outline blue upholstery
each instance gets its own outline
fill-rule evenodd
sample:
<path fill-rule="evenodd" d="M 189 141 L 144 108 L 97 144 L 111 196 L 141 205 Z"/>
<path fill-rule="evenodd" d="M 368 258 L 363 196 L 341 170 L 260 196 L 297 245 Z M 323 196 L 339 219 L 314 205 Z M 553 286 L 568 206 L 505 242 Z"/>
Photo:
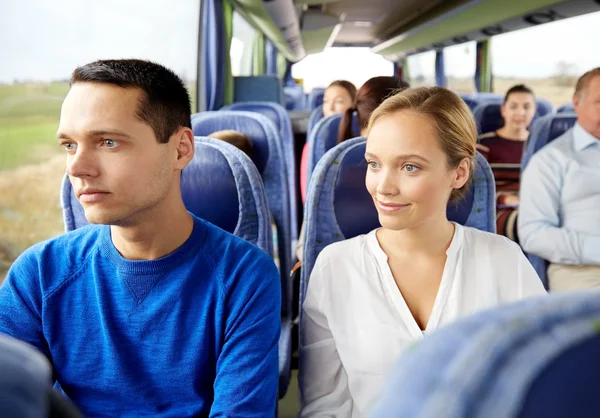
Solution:
<path fill-rule="evenodd" d="M 51 389 L 51 366 L 47 359 L 35 348 L 25 343 L 0 333 L 0 416 L 7 418 L 38 418 L 48 416 L 49 401 L 48 396 Z"/>
<path fill-rule="evenodd" d="M 319 106 L 323 104 L 323 100 L 324 96 L 325 88 L 313 88 L 313 90 L 309 93 L 308 100 L 308 110 L 312 110 Z"/>
<path fill-rule="evenodd" d="M 308 122 L 306 134 L 307 134 L 307 138 L 313 130 L 314 128 L 320 120 L 324 117 L 323 110 L 323 105 L 319 105 L 314 109 L 312 111 Z"/>
<path fill-rule="evenodd" d="M 501 115 L 500 109 L 502 101 L 488 100 L 480 103 L 473 111 L 474 116 L 480 133 L 486 133 L 495 131 L 504 125 L 504 121 Z M 542 116 L 552 113 L 552 106 L 546 99 L 537 99 L 537 110 L 535 115 L 533 121 Z"/>
<path fill-rule="evenodd" d="M 339 133 L 339 129 L 343 114 L 335 114 L 328 117 L 321 119 L 312 130 L 308 136 L 309 149 L 308 154 L 307 183 L 310 184 L 310 179 L 315 168 L 318 162 L 327 151 L 336 146 Z M 354 111 L 352 121 L 352 132 L 353 136 L 359 136 L 361 130 L 358 124 L 358 116 Z"/>
<path fill-rule="evenodd" d="M 280 262 L 280 273 L 282 281 L 282 291 L 284 296 L 283 313 L 286 318 L 291 312 L 291 286 L 289 282 L 289 273 L 291 269 L 292 252 L 289 192 L 286 167 L 284 160 L 283 145 L 280 140 L 276 127 L 268 118 L 260 114 L 249 112 L 221 110 L 217 112 L 208 112 L 192 115 L 192 128 L 195 135 L 207 135 L 218 130 L 229 129 L 241 132 L 249 136 L 253 144 L 252 159 L 258 169 L 263 182 L 269 209 L 277 226 L 278 238 L 278 254 Z"/>
<path fill-rule="evenodd" d="M 577 115 L 563 114 L 550 114 L 535 121 L 532 125 L 530 132 L 530 137 L 526 144 L 521 163 L 521 171 L 523 172 L 527 166 L 532 156 L 543 147 L 553 140 L 557 138 L 573 127 L 577 119 Z M 529 260 L 544 284 L 547 289 L 548 287 L 547 272 L 548 262 L 541 258 L 532 254 L 526 254 Z"/>
<path fill-rule="evenodd" d="M 472 95 L 468 94 L 458 93 L 458 94 L 461 98 L 467 105 L 472 111 L 479 105 L 479 100 L 478 100 Z"/>
<path fill-rule="evenodd" d="M 309 277 L 317 257 L 323 248 L 332 243 L 366 233 L 380 226 L 377 212 L 372 200 L 365 187 L 365 179 L 367 167 L 364 157 L 366 142 L 364 138 L 359 137 L 343 142 L 332 149 L 319 161 L 310 184 L 305 212 L 305 224 L 304 257 L 301 276 L 300 302 L 303 301 Z M 491 169 L 483 156 L 478 153 L 472 185 L 466 198 L 457 203 L 450 203 L 447 212 L 449 219 L 458 223 L 490 232 L 495 232 L 495 183 Z"/>
<path fill-rule="evenodd" d="M 458 321 L 426 337 L 403 354 L 392 371 L 390 379 L 370 418 L 392 418 L 396 417 L 427 418 L 447 417 L 458 418 L 531 418 L 596 417 L 600 415 L 600 400 L 597 382 L 600 371 L 600 335 L 597 330 L 600 319 L 600 291 L 555 294 L 531 298 L 485 311 Z"/>
<path fill-rule="evenodd" d="M 574 113 L 574 106 L 572 102 L 560 106 L 557 110 L 557 113 Z"/>
<path fill-rule="evenodd" d="M 285 102 L 287 110 L 305 110 L 305 105 L 306 97 L 302 85 L 295 85 L 291 86 L 284 86 L 283 91 L 284 89 Z"/>
<path fill-rule="evenodd" d="M 257 246 L 272 256 L 272 236 L 270 220 L 266 199 L 259 173 L 245 154 L 230 144 L 215 139 L 195 137 L 195 155 L 189 165 L 182 171 L 181 186 L 182 197 L 188 211 Z M 73 191 L 70 180 L 65 175 L 61 188 L 61 203 L 66 232 L 88 225 L 84 212 Z"/>
<path fill-rule="evenodd" d="M 259 101 L 274 102 L 280 104 L 284 104 L 282 81 L 276 76 L 263 75 L 259 76 L 234 77 L 234 102 L 250 102 Z"/>
<path fill-rule="evenodd" d="M 224 107 L 223 110 L 231 110 L 255 112 L 263 115 L 270 119 L 278 129 L 279 135 L 283 145 L 284 159 L 287 174 L 290 206 L 291 211 L 290 215 L 291 229 L 290 229 L 292 244 L 291 248 L 295 248 L 295 242 L 298 238 L 298 227 L 296 173 L 296 163 L 294 147 L 294 136 L 291 121 L 287 112 L 283 106 L 279 104 L 270 102 L 246 102 L 244 103 L 237 103 Z"/>

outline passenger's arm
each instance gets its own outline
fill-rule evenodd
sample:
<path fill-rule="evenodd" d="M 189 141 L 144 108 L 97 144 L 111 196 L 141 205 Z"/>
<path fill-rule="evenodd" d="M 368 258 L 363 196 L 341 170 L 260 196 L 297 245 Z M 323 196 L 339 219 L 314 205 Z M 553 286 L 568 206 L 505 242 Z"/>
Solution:
<path fill-rule="evenodd" d="M 350 417 L 352 412 L 352 400 L 349 392 L 347 375 L 337 351 L 335 342 L 328 324 L 327 318 L 323 310 L 323 299 L 324 293 L 322 284 L 328 271 L 321 266 L 321 260 L 317 260 L 309 281 L 306 297 L 303 304 L 303 314 L 301 322 L 300 341 L 300 363 L 299 372 L 300 412 L 299 417 Z"/>
<path fill-rule="evenodd" d="M 224 345 L 217 360 L 214 388 L 214 400 L 209 417 L 239 417 L 258 418 L 274 416 L 278 397 L 279 368 L 278 363 L 278 349 L 281 321 L 281 294 L 279 274 L 272 260 L 265 255 L 246 267 L 227 296 L 227 317 L 224 331 L 225 335 Z"/>
<path fill-rule="evenodd" d="M 35 257 L 26 252 L 13 263 L 0 289 L 0 333 L 6 334 L 30 344 L 36 347 L 49 357 L 49 352 L 42 328 L 42 293 L 39 279 L 38 266 Z"/>
<path fill-rule="evenodd" d="M 563 179 L 558 162 L 554 161 L 549 153 L 535 155 L 522 175 L 520 193 L 520 205 L 518 221 L 518 231 L 520 242 L 524 250 L 548 260 L 553 263 L 585 265 L 595 265 L 600 264 L 600 237 L 575 231 L 560 227 L 560 199 Z"/>

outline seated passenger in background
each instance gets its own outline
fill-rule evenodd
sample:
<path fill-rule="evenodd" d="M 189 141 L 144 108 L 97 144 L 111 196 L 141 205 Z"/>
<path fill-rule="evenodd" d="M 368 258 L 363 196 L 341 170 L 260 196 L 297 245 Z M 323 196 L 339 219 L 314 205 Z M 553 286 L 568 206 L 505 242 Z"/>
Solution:
<path fill-rule="evenodd" d="M 355 86 L 351 82 L 344 80 L 335 80 L 325 90 L 323 98 L 323 113 L 325 117 L 345 112 L 349 108 L 353 107 L 355 100 L 357 91 Z"/>
<path fill-rule="evenodd" d="M 211 134 L 207 136 L 214 138 L 219 139 L 228 143 L 234 146 L 244 152 L 248 157 L 252 158 L 252 154 L 253 144 L 248 136 L 238 131 L 234 130 L 222 130 L 211 133 Z"/>
<path fill-rule="evenodd" d="M 363 84 L 356 95 L 356 106 L 345 111 L 340 124 L 337 143 L 353 138 L 352 129 L 352 117 L 355 110 L 357 113 L 358 123 L 361 130 L 360 135 L 365 137 L 367 124 L 372 113 L 383 101 L 387 97 L 402 89 L 410 87 L 406 81 L 394 77 L 384 76 L 378 76 L 370 79 Z M 304 226 L 302 225 L 296 250 L 296 256 L 299 261 L 303 260 Z M 306 163 L 308 159 L 308 152 L 306 158 Z M 307 145 L 304 149 L 307 150 Z"/>
<path fill-rule="evenodd" d="M 348 109 L 353 108 L 356 97 L 356 88 L 351 82 L 344 80 L 336 80 L 331 83 L 324 92 L 323 113 L 324 117 L 328 117 L 335 114 L 343 113 Z M 300 179 L 301 197 L 304 204 L 306 198 L 307 188 L 308 164 L 308 156 L 309 144 L 308 137 L 303 149 L 300 164 Z"/>
<path fill-rule="evenodd" d="M 497 180 L 498 204 L 518 205 L 519 173 L 518 167 L 520 165 L 525 143 L 529 136 L 529 127 L 536 112 L 536 100 L 533 91 L 524 85 L 517 85 L 510 88 L 505 95 L 504 102 L 501 108 L 501 114 L 505 125 L 496 131 L 480 135 L 478 139 L 478 150 L 484 155 L 491 165 Z M 503 164 L 517 165 L 517 170 L 503 172 Z"/>
<path fill-rule="evenodd" d="M 449 200 L 460 200 L 466 194 L 474 168 L 476 137 L 475 123 L 469 108 L 457 95 L 446 89 L 434 87 L 405 90 L 385 100 L 371 116 L 368 127 L 366 153 L 367 164 L 366 187 L 373 199 L 382 227 L 360 236 L 328 246 L 319 255 L 311 275 L 303 308 L 301 327 L 299 382 L 301 399 L 301 417 L 364 417 L 380 392 L 393 364 L 409 346 L 439 328 L 460 318 L 490 307 L 534 295 L 545 294 L 541 281 L 517 245 L 504 237 L 449 222 L 446 213 Z"/>
<path fill-rule="evenodd" d="M 520 241 L 524 250 L 549 261 L 548 275 L 550 291 L 562 291 L 600 287 L 600 68 L 596 68 L 583 75 L 577 82 L 573 99 L 577 122 L 574 127 L 533 155 L 522 176 L 520 212 L 518 222 Z"/>
<path fill-rule="evenodd" d="M 67 153 L 66 171 L 87 219 L 92 224 L 30 248 L 14 262 L 0 291 L 0 331 L 37 347 L 51 362 L 56 373 L 56 385 L 88 416 L 229 416 L 262 417 L 274 415 L 278 390 L 278 344 L 280 329 L 280 279 L 272 260 L 258 248 L 188 213 L 179 190 L 181 173 L 195 155 L 189 95 L 179 77 L 159 64 L 138 60 L 104 60 L 84 65 L 73 72 L 70 89 L 62 107 L 57 137 Z"/>

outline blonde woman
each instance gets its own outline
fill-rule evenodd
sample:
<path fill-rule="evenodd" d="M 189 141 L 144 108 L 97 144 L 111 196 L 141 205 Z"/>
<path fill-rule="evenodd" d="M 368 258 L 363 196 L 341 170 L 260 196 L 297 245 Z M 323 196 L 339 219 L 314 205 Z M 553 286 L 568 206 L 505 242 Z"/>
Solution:
<path fill-rule="evenodd" d="M 464 197 L 472 177 L 477 133 L 474 120 L 468 107 L 457 95 L 446 89 L 436 87 L 405 90 L 385 100 L 372 114 L 367 129 L 366 159 L 368 164 L 366 186 L 378 211 L 381 227 L 366 234 L 328 246 L 320 254 L 311 275 L 303 308 L 300 375 L 301 417 L 364 417 L 383 386 L 390 368 L 407 347 L 437 329 L 462 317 L 499 304 L 545 293 L 542 283 L 518 246 L 506 238 L 450 222 L 446 216 L 447 203 Z"/>

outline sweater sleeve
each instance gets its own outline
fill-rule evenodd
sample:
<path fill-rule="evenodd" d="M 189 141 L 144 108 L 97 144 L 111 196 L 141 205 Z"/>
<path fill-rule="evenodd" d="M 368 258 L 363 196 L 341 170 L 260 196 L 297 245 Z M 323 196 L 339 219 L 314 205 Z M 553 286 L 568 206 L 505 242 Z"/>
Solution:
<path fill-rule="evenodd" d="M 227 315 L 224 344 L 217 361 L 214 388 L 214 400 L 209 417 L 259 417 L 274 416 L 278 397 L 278 349 L 281 321 L 281 291 L 279 275 L 273 261 L 264 253 L 238 272 L 240 276 L 227 296 Z"/>
<path fill-rule="evenodd" d="M 38 265 L 35 255 L 28 251 L 23 254 L 13 263 L 3 284 L 0 288 L 0 333 L 6 334 L 30 344 L 36 347 L 49 357 L 49 352 L 42 328 L 42 291 L 40 285 Z"/>

